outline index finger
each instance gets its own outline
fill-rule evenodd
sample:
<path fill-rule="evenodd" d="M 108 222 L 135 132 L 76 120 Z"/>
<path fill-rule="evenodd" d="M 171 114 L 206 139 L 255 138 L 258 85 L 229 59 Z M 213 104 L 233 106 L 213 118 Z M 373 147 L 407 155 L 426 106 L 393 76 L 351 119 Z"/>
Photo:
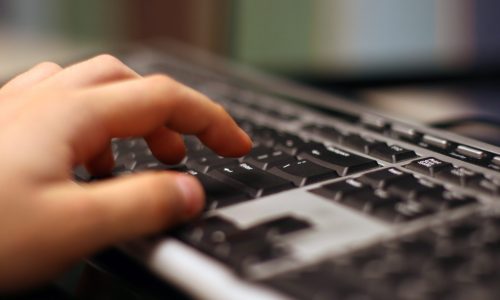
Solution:
<path fill-rule="evenodd" d="M 238 127 L 236 123 L 222 107 L 196 91 L 183 85 L 164 75 L 154 75 L 149 77 L 118 82 L 87 89 L 81 92 L 77 101 L 80 112 L 86 113 L 85 123 L 82 129 L 83 135 L 97 139 L 91 143 L 87 142 L 79 146 L 96 147 L 85 152 L 93 154 L 112 137 L 144 136 L 162 126 L 166 126 L 180 133 L 197 135 L 202 142 L 219 154 L 225 156 L 242 156 L 250 150 L 252 144 L 250 139 L 246 133 Z M 95 134 L 97 129 L 101 134 Z"/>

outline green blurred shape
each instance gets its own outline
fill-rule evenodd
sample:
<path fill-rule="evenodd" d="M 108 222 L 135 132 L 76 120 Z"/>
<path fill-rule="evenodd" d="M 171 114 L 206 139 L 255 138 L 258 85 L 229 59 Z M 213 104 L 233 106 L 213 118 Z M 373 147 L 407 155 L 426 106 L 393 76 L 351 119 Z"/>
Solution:
<path fill-rule="evenodd" d="M 299 71 L 308 64 L 311 58 L 311 38 L 313 11 L 313 1 L 293 0 L 237 0 L 234 7 L 233 56 L 238 60 L 271 70 L 280 72 L 289 73 Z"/>
<path fill-rule="evenodd" d="M 124 0 L 73 0 L 69 1 L 65 0 L 58 0 L 61 8 L 61 22 L 63 25 L 65 34 L 72 39 L 88 41 L 100 43 L 110 43 L 124 39 L 126 37 L 128 26 L 127 18 L 128 12 L 128 1 Z"/>

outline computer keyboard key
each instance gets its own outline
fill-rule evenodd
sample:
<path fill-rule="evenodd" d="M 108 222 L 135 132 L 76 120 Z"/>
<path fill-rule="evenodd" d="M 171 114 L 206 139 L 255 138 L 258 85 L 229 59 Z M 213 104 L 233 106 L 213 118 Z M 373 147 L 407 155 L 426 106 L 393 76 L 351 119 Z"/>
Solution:
<path fill-rule="evenodd" d="M 353 179 L 349 179 L 343 181 L 327 184 L 315 189 L 309 190 L 309 192 L 319 195 L 331 200 L 336 201 L 340 201 L 348 195 L 362 192 L 367 191 L 372 191 L 369 186 L 365 185 L 358 181 Z"/>
<path fill-rule="evenodd" d="M 372 149 L 373 148 L 382 143 L 375 140 L 366 138 L 356 134 L 350 134 L 343 137 L 342 136 L 341 143 L 342 145 L 355 150 L 365 153 L 369 153 Z"/>
<path fill-rule="evenodd" d="M 398 203 L 395 207 L 397 211 L 401 217 L 401 219 L 406 221 L 429 215 L 435 213 L 435 209 L 428 207 L 417 201 L 409 200 L 405 200 L 407 201 L 402 201 Z"/>
<path fill-rule="evenodd" d="M 121 139 L 113 140 L 113 144 L 117 145 L 118 149 L 122 150 L 133 151 L 138 151 L 148 149 L 148 147 L 144 139 L 138 138 L 128 138 L 126 139 Z"/>
<path fill-rule="evenodd" d="M 275 166 L 281 165 L 281 164 L 294 161 L 296 160 L 292 155 L 288 154 L 281 150 L 275 150 L 271 148 L 264 146 L 258 146 L 253 149 L 248 155 L 244 157 L 243 161 L 257 167 L 265 170 Z"/>
<path fill-rule="evenodd" d="M 137 163 L 135 154 L 131 152 L 127 152 L 118 156 L 116 160 L 115 161 L 115 166 L 118 167 L 122 167 L 127 170 L 133 170 L 135 167 Z"/>
<path fill-rule="evenodd" d="M 470 238 L 476 232 L 480 231 L 481 223 L 477 222 L 467 220 L 467 221 L 454 224 L 444 229 L 444 233 L 441 229 L 438 234 L 443 234 L 448 238 L 455 240 L 462 240 Z"/>
<path fill-rule="evenodd" d="M 375 193 L 371 190 L 364 190 L 357 192 L 348 194 L 344 197 L 342 199 L 341 203 L 366 213 L 382 219 L 386 221 L 393 222 L 399 219 L 404 219 L 405 217 L 400 215 L 402 214 L 397 210 L 397 206 L 402 200 L 396 197 L 388 196 L 383 197 Z"/>
<path fill-rule="evenodd" d="M 243 163 L 236 166 L 232 166 L 215 169 L 209 172 L 208 175 L 214 178 L 229 184 L 238 189 L 239 189 L 253 197 L 260 197 L 293 188 L 293 184 L 289 181 L 283 179 L 259 169 L 246 163 Z"/>
<path fill-rule="evenodd" d="M 275 143 L 274 145 L 275 149 L 284 151 L 289 154 L 294 155 L 296 154 L 299 148 L 304 146 L 305 145 L 305 141 L 299 137 L 295 135 L 288 133 L 280 132 L 275 138 Z"/>
<path fill-rule="evenodd" d="M 204 248 L 205 251 L 225 263 L 229 265 L 237 271 L 242 272 L 250 265 L 269 261 L 283 256 L 287 254 L 287 250 L 279 245 L 262 236 L 262 231 L 258 230 L 247 229 L 230 235 L 224 236 L 224 239 L 217 243 L 215 243 L 209 248 Z"/>
<path fill-rule="evenodd" d="M 299 160 L 297 161 L 290 161 L 280 165 L 278 165 L 270 169 L 269 168 L 269 172 L 275 175 L 290 181 L 294 183 L 297 186 L 301 186 L 318 182 L 338 177 L 337 173 L 332 170 L 313 163 L 309 161 L 305 160 Z"/>
<path fill-rule="evenodd" d="M 468 183 L 467 187 L 468 187 L 481 192 L 493 195 L 497 195 L 500 194 L 500 185 L 497 183 L 493 181 L 486 179 L 480 179 L 478 180 L 474 180 Z"/>
<path fill-rule="evenodd" d="M 422 137 L 422 142 L 437 148 L 445 150 L 450 146 L 450 142 L 448 140 L 434 136 L 426 134 Z"/>
<path fill-rule="evenodd" d="M 340 142 L 344 136 L 343 135 L 342 133 L 335 128 L 331 126 L 319 126 L 315 132 L 315 133 L 324 138 L 334 142 Z"/>
<path fill-rule="evenodd" d="M 315 265 L 299 270 L 294 270 L 265 280 L 264 284 L 269 285 L 283 293 L 290 296 L 294 299 L 305 300 L 315 300 L 340 299 L 345 298 L 346 295 L 342 294 L 339 285 L 342 286 L 342 284 L 330 276 L 328 272 L 324 269 L 331 267 L 324 262 L 319 265 Z"/>
<path fill-rule="evenodd" d="M 257 126 L 252 130 L 251 135 L 253 141 L 257 144 L 259 144 L 269 146 L 273 146 L 274 144 L 275 138 L 279 135 L 278 131 L 272 128 L 264 126 Z"/>
<path fill-rule="evenodd" d="M 377 158 L 390 162 L 395 163 L 417 157 L 416 153 L 412 150 L 407 149 L 396 145 L 392 145 L 390 146 L 384 143 L 379 143 L 370 149 L 369 154 Z"/>
<path fill-rule="evenodd" d="M 314 132 L 318 130 L 319 129 L 319 125 L 315 124 L 307 124 L 302 127 L 302 130 L 308 132 Z"/>
<path fill-rule="evenodd" d="M 237 272 L 244 273 L 247 268 L 252 265 L 268 262 L 285 256 L 289 253 L 288 249 L 281 245 L 275 245 L 270 243 L 260 244 L 258 248 L 256 244 L 249 245 L 245 244 L 233 246 L 229 244 L 217 246 L 216 251 L 223 248 L 222 252 L 229 250 L 229 254 L 225 257 L 220 257 L 221 260 L 229 265 L 237 271 Z"/>
<path fill-rule="evenodd" d="M 426 234 L 418 236 L 413 235 L 411 236 L 406 236 L 393 242 L 389 244 L 390 247 L 394 247 L 399 252 L 412 258 L 419 257 L 429 257 L 429 254 L 434 252 L 435 246 L 435 238 L 436 238 L 434 234 Z"/>
<path fill-rule="evenodd" d="M 161 162 L 155 157 L 151 154 L 145 153 L 139 153 L 135 152 L 135 156 L 136 164 L 134 168 L 135 169 L 139 167 L 141 167 L 148 164 L 159 163 Z"/>
<path fill-rule="evenodd" d="M 396 197 L 386 196 L 383 197 L 377 194 L 370 190 L 363 190 L 358 192 L 348 194 L 344 197 L 342 199 L 341 203 L 345 205 L 373 216 L 382 219 L 386 221 L 393 222 L 399 219 L 406 218 L 400 214 L 396 207 L 402 200 Z"/>
<path fill-rule="evenodd" d="M 364 115 L 360 121 L 364 127 L 378 132 L 384 132 L 389 126 L 389 125 L 385 119 L 376 116 L 370 115 Z"/>
<path fill-rule="evenodd" d="M 203 187 L 205 192 L 206 198 L 205 210 L 210 210 L 217 209 L 225 207 L 247 201 L 252 198 L 250 196 L 236 189 L 229 185 L 214 179 L 202 173 L 192 170 L 187 171 L 187 173 L 195 177 L 199 180 Z"/>
<path fill-rule="evenodd" d="M 340 176 L 344 176 L 358 172 L 378 167 L 378 163 L 374 160 L 359 156 L 332 146 L 326 147 L 316 143 L 305 146 L 300 152 L 298 156 L 302 159 L 310 160 L 315 163 L 335 170 Z"/>
<path fill-rule="evenodd" d="M 288 121 L 288 122 L 297 120 L 299 118 L 295 115 L 281 112 L 274 109 L 270 109 L 268 108 L 263 110 L 263 113 L 274 119 L 277 119 L 283 121 Z"/>
<path fill-rule="evenodd" d="M 365 210 L 370 213 L 374 212 L 376 210 L 381 210 L 385 208 L 395 207 L 395 205 L 403 201 L 399 198 L 386 195 L 382 196 L 373 193 L 371 194 L 367 194 L 365 199 L 367 200 L 366 203 Z M 353 197 L 360 196 L 362 195 L 360 194 L 354 194 Z"/>
<path fill-rule="evenodd" d="M 371 186 L 374 188 L 380 188 L 378 189 L 384 188 L 390 183 L 400 180 L 408 179 L 413 177 L 413 175 L 399 170 L 395 168 L 389 168 L 381 170 L 367 173 L 356 179 L 361 182 Z"/>
<path fill-rule="evenodd" d="M 235 117 L 237 118 L 234 118 L 236 122 L 239 126 L 241 128 L 248 134 L 251 135 L 252 132 L 256 126 L 257 125 L 253 122 L 247 119 L 241 118 Z"/>
<path fill-rule="evenodd" d="M 364 189 L 357 192 L 349 193 L 342 197 L 341 203 L 361 211 L 366 211 L 370 209 L 368 204 L 378 201 L 378 196 L 375 195 L 374 191 L 368 189 Z"/>
<path fill-rule="evenodd" d="M 206 149 L 201 151 L 195 152 L 188 155 L 186 164 L 189 168 L 197 170 L 205 173 L 213 169 L 222 167 L 227 166 L 233 166 L 239 164 L 238 159 L 234 158 L 223 157 L 216 154 L 208 149 Z"/>
<path fill-rule="evenodd" d="M 405 166 L 407 168 L 411 170 L 431 176 L 435 176 L 436 173 L 449 169 L 453 167 L 451 163 L 445 162 L 435 158 L 432 157 L 416 160 Z"/>
<path fill-rule="evenodd" d="M 173 235 L 181 240 L 197 247 L 209 247 L 214 244 L 224 242 L 228 236 L 243 231 L 230 221 L 219 216 L 211 216 L 176 228 L 172 233 Z"/>
<path fill-rule="evenodd" d="M 434 213 L 435 211 L 428 207 L 427 207 L 416 201 L 410 200 L 400 200 L 396 198 L 392 197 L 386 198 L 381 198 L 377 205 L 376 205 L 370 209 L 370 213 L 374 216 L 378 217 L 385 220 L 389 222 L 404 222 L 414 220 L 421 217 L 427 216 Z"/>
<path fill-rule="evenodd" d="M 409 178 L 405 178 L 404 180 L 399 180 L 392 183 L 388 185 L 386 189 L 389 194 L 399 197 L 403 199 L 413 199 L 419 196 L 420 194 L 434 192 L 438 193 L 444 191 L 444 187 L 425 181 L 421 181 L 414 177 Z"/>
<path fill-rule="evenodd" d="M 252 230 L 262 232 L 262 236 L 266 238 L 271 240 L 278 236 L 281 236 L 301 231 L 308 229 L 312 227 L 311 223 L 305 220 L 298 218 L 294 216 L 282 216 L 275 219 L 272 219 L 256 225 L 246 230 Z"/>
<path fill-rule="evenodd" d="M 205 147 L 202 143 L 197 137 L 193 136 L 185 136 L 184 139 L 184 143 L 186 148 L 186 152 L 189 153 L 196 152 L 204 149 Z"/>
<path fill-rule="evenodd" d="M 499 166 L 500 166 L 500 156 L 496 156 L 494 157 L 493 157 L 491 161 L 494 165 Z"/>
<path fill-rule="evenodd" d="M 480 160 L 485 158 L 487 154 L 484 151 L 480 150 L 467 146 L 463 145 L 459 145 L 456 149 L 456 152 L 465 156 L 475 159 Z"/>
<path fill-rule="evenodd" d="M 424 192 L 420 194 L 415 199 L 423 205 L 436 211 L 438 211 L 443 210 L 448 208 L 448 203 L 449 199 L 446 199 L 445 196 L 446 194 L 448 197 L 448 193 L 440 191 L 430 191 Z"/>
<path fill-rule="evenodd" d="M 86 182 L 90 180 L 92 177 L 91 175 L 86 169 L 83 165 L 78 165 L 78 166 L 74 168 L 73 173 L 74 178 L 78 181 Z"/>
<path fill-rule="evenodd" d="M 466 186 L 475 181 L 481 180 L 483 177 L 483 175 L 462 167 L 456 168 L 446 169 L 436 173 L 435 176 L 437 178 L 456 185 Z"/>
<path fill-rule="evenodd" d="M 395 124 L 391 126 L 392 134 L 398 138 L 415 143 L 420 140 L 422 134 L 416 131 L 414 128 L 408 127 L 404 125 Z"/>
<path fill-rule="evenodd" d="M 343 136 L 344 135 L 335 128 L 331 126 L 324 125 L 310 124 L 309 124 L 301 128 L 305 131 L 313 133 L 334 142 L 339 142 Z"/>
<path fill-rule="evenodd" d="M 157 161 L 149 163 L 140 165 L 134 168 L 134 172 L 146 171 L 150 170 L 163 171 L 172 171 L 181 172 L 185 172 L 189 169 L 184 165 L 183 164 L 171 165 L 167 165 Z"/>
<path fill-rule="evenodd" d="M 249 157 L 256 157 L 260 155 L 272 153 L 274 149 L 271 147 L 270 147 L 263 145 L 258 145 L 254 147 L 251 150 L 244 158 Z"/>

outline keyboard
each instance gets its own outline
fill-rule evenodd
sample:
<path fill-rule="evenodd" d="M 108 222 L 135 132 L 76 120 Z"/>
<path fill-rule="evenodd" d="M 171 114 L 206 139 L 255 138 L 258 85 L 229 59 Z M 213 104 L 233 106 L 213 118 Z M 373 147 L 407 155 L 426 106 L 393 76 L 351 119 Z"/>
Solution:
<path fill-rule="evenodd" d="M 250 153 L 240 158 L 225 158 L 214 153 L 193 136 L 185 136 L 187 155 L 178 165 L 165 165 L 156 159 L 141 138 L 115 139 L 112 144 L 116 164 L 113 177 L 149 170 L 171 170 L 190 174 L 198 179 L 206 191 L 206 208 L 197 220 L 148 239 L 149 245 L 157 245 L 166 240 L 174 240 L 200 254 L 203 258 L 218 264 L 238 280 L 283 299 L 499 299 L 500 291 L 496 286 L 500 280 L 500 215 L 496 204 L 500 191 L 500 156 L 495 147 L 444 132 L 382 116 L 364 109 L 359 111 L 345 106 L 318 108 L 312 105 L 305 105 L 275 91 L 255 88 L 216 72 L 184 66 L 176 60 L 169 60 L 162 56 L 147 65 L 140 60 L 134 67 L 143 72 L 164 72 L 205 94 L 225 107 L 238 123 L 252 138 L 254 146 Z M 74 172 L 79 180 L 96 180 L 79 168 Z"/>

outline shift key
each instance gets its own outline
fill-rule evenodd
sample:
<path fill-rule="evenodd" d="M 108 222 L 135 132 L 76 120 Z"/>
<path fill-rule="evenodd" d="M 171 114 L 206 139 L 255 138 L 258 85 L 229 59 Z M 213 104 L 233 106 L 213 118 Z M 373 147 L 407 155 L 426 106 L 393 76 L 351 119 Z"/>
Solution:
<path fill-rule="evenodd" d="M 358 172 L 378 167 L 378 163 L 376 161 L 360 156 L 354 154 L 332 146 L 326 147 L 323 145 L 317 143 L 313 143 L 307 146 L 302 149 L 298 156 L 302 159 L 306 159 L 325 167 L 333 169 L 340 175 L 344 176 Z"/>
<path fill-rule="evenodd" d="M 294 186 L 291 182 L 261 170 L 251 165 L 244 163 L 234 166 L 229 166 L 216 169 L 209 172 L 208 175 L 216 179 L 224 182 L 254 197 L 259 197 L 279 192 L 285 190 L 293 188 Z"/>

